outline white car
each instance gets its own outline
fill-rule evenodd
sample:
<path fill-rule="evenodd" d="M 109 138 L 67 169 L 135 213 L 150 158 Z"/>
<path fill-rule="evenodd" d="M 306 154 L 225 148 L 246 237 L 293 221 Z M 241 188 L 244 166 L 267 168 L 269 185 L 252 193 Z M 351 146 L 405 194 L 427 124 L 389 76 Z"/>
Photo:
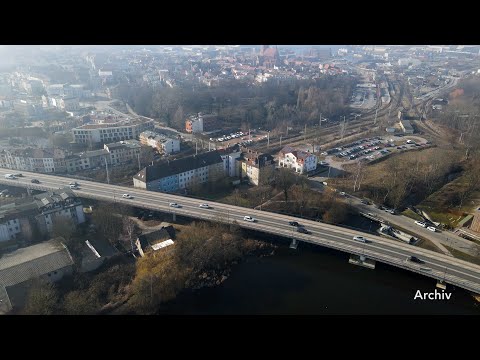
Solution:
<path fill-rule="evenodd" d="M 415 225 L 416 224 L 423 227 L 427 227 L 427 224 L 424 222 L 419 221 L 415 221 Z"/>
<path fill-rule="evenodd" d="M 353 240 L 365 243 L 367 242 L 367 239 L 365 237 L 361 236 L 355 236 L 354 235 Z"/>
<path fill-rule="evenodd" d="M 244 216 L 244 221 L 255 222 L 256 220 L 256 219 L 250 216 Z"/>
<path fill-rule="evenodd" d="M 433 232 L 436 232 L 436 228 L 432 226 L 428 226 L 427 229 Z"/>
<path fill-rule="evenodd" d="M 133 197 L 129 194 L 123 194 L 122 197 L 128 199 L 133 199 Z"/>
<path fill-rule="evenodd" d="M 342 196 L 346 196 L 346 194 L 347 193 L 343 192 L 338 193 Z"/>
<path fill-rule="evenodd" d="M 321 161 L 320 164 L 320 165 L 325 166 L 329 165 L 327 164 L 329 163 L 325 161 Z"/>
<path fill-rule="evenodd" d="M 78 183 L 76 182 L 70 182 L 69 185 L 79 186 L 78 185 Z"/>
<path fill-rule="evenodd" d="M 71 184 L 69 185 L 70 189 L 78 189 L 77 185 L 73 184 Z"/>
<path fill-rule="evenodd" d="M 180 205 L 174 202 L 168 204 L 170 205 L 168 206 L 176 208 L 180 208 Z"/>
<path fill-rule="evenodd" d="M 210 208 L 208 204 L 204 203 L 202 204 L 200 204 L 199 207 L 202 208 L 209 209 Z"/>

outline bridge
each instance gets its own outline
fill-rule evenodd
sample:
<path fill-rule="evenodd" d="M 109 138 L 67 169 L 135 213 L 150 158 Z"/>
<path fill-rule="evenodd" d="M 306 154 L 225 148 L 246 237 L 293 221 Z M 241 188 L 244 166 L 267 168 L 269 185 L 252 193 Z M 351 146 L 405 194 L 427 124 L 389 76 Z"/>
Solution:
<path fill-rule="evenodd" d="M 177 195 L 148 191 L 141 189 L 107 184 L 83 180 L 79 181 L 79 189 L 73 191 L 80 197 L 124 204 L 171 214 L 174 219 L 176 215 L 180 215 L 201 220 L 229 223 L 236 223 L 243 228 L 319 245 L 356 255 L 363 259 L 367 258 L 407 270 L 480 294 L 480 266 L 469 262 L 417 247 L 366 233 L 329 224 L 258 210 L 209 201 L 210 210 L 198 207 L 204 201 Z M 8 169 L 0 169 L 0 183 L 7 185 L 40 190 L 58 190 L 69 186 L 70 182 L 77 179 L 53 175 L 28 172 L 22 172 L 24 176 L 16 179 L 6 179 L 3 175 L 16 171 Z M 287 223 L 293 220 L 297 221 L 308 229 L 312 233 L 306 234 L 296 232 L 296 228 Z M 370 240 L 367 244 L 353 240 L 353 236 L 363 236 Z M 411 256 L 415 256 L 423 260 L 423 264 L 414 263 L 408 260 Z M 246 214 L 253 217 L 258 221 L 253 223 L 242 220 Z M 168 206 L 170 202 L 175 202 L 181 206 L 179 209 Z M 124 193 L 130 194 L 134 199 L 121 198 Z M 31 183 L 32 178 L 38 179 L 40 184 Z"/>

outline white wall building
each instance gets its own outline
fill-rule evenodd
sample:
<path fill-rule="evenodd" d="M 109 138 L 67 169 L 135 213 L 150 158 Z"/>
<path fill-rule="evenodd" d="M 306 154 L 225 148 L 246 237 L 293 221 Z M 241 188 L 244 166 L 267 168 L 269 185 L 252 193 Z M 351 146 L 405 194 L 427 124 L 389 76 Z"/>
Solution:
<path fill-rule="evenodd" d="M 296 173 L 305 173 L 316 170 L 318 160 L 316 156 L 308 152 L 303 151 L 294 149 L 289 146 L 285 146 L 279 153 L 278 156 L 279 166 L 284 167 L 295 169 Z"/>

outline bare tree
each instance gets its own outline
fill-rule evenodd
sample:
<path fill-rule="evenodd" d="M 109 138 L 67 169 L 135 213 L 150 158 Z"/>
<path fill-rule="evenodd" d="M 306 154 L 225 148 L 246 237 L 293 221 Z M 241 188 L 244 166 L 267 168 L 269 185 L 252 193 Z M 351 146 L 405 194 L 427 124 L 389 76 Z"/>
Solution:
<path fill-rule="evenodd" d="M 276 176 L 275 183 L 276 181 L 276 186 L 280 188 L 283 191 L 286 204 L 288 201 L 288 191 L 293 184 L 294 184 L 296 179 L 294 174 L 289 170 L 285 168 L 280 168 L 277 173 Z"/>

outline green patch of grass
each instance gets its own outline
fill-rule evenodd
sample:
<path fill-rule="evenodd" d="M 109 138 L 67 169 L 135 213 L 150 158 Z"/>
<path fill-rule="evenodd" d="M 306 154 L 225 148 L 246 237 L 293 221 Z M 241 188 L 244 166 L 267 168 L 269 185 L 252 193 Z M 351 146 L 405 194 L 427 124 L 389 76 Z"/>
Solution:
<path fill-rule="evenodd" d="M 454 257 L 473 263 L 480 265 L 480 257 L 470 255 L 465 253 L 458 250 L 445 245 L 446 248 L 451 252 Z"/>
<path fill-rule="evenodd" d="M 402 212 L 402 215 L 406 216 L 415 220 L 423 221 L 423 218 L 419 215 L 410 209 L 406 209 L 406 210 Z"/>
<path fill-rule="evenodd" d="M 420 205 L 416 207 L 426 212 L 433 221 L 448 225 L 453 228 L 457 227 L 459 221 L 464 217 L 462 213 L 459 214 L 457 211 L 453 211 L 448 209 L 439 210 L 438 208 L 434 208 L 430 206 Z"/>

